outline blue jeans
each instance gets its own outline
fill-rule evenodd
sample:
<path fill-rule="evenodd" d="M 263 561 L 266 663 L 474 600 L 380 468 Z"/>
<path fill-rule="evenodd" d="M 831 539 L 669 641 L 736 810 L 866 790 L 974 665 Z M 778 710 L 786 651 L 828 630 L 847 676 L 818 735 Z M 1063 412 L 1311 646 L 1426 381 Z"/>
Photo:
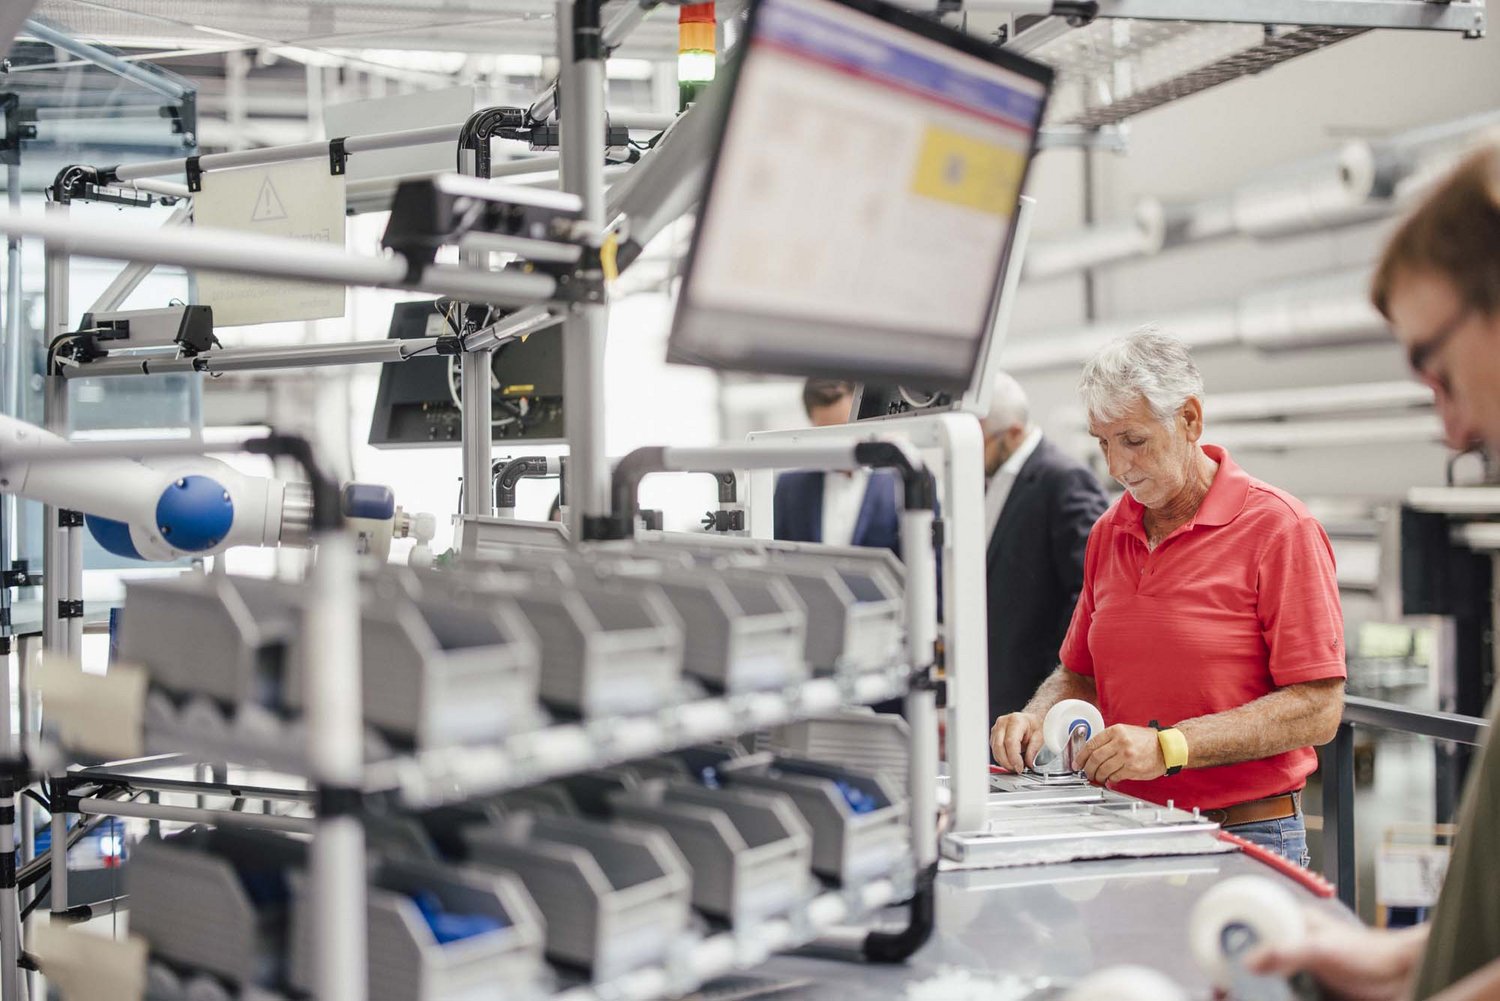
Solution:
<path fill-rule="evenodd" d="M 1299 803 L 1296 815 L 1288 818 L 1246 824 L 1225 828 L 1228 832 L 1280 855 L 1295 864 L 1307 868 L 1311 862 L 1307 847 L 1305 823 Z"/>

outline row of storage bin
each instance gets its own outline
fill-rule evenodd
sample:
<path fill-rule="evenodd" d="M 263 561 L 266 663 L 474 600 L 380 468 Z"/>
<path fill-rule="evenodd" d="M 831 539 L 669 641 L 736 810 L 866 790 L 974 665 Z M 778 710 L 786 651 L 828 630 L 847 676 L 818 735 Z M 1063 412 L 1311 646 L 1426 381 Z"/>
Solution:
<path fill-rule="evenodd" d="M 537 726 L 551 713 L 587 719 L 653 711 L 683 699 L 685 683 L 732 694 L 780 689 L 814 676 L 858 674 L 899 660 L 903 625 L 899 566 L 886 552 L 841 552 L 831 557 L 797 549 L 749 552 L 684 544 L 600 548 L 582 553 L 520 550 L 427 573 L 387 567 L 363 581 L 361 647 L 366 723 L 399 743 L 425 748 L 488 742 Z M 207 696 L 229 707 L 250 704 L 285 713 L 301 709 L 304 664 L 298 639 L 305 592 L 301 584 L 225 575 L 191 574 L 128 584 L 119 637 L 119 658 L 146 667 L 154 686 L 176 698 Z"/>
<path fill-rule="evenodd" d="M 372 863 L 367 909 L 371 1001 L 403 1001 L 529 994 L 550 978 L 542 957 L 600 983 L 664 960 L 697 920 L 742 929 L 789 914 L 810 900 L 822 885 L 853 885 L 892 873 L 908 855 L 907 806 L 880 777 L 813 762 L 703 747 L 501 796 L 482 803 L 420 815 L 371 818 L 367 827 Z M 313 942 L 305 891 L 306 844 L 285 836 L 221 828 L 142 842 L 126 870 L 133 932 L 145 938 L 158 958 L 188 970 L 207 971 L 232 984 L 295 992 L 309 989 Z"/>

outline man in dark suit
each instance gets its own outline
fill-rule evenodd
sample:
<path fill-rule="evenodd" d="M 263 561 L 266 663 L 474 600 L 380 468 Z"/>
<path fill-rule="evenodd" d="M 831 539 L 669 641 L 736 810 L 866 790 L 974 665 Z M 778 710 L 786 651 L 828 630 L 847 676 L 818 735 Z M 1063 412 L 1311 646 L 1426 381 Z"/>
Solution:
<path fill-rule="evenodd" d="M 1092 471 L 1053 445 L 1030 420 L 1028 399 L 1019 384 L 1006 373 L 996 373 L 990 410 L 983 422 L 985 436 L 989 674 L 990 719 L 1022 709 L 1044 679 L 1057 667 L 1060 647 L 1081 589 L 1086 541 L 1094 523 L 1107 507 L 1107 499 Z"/>
<path fill-rule="evenodd" d="M 898 478 L 888 470 L 830 471 L 805 470 L 782 473 L 776 480 L 774 507 L 774 537 L 779 540 L 889 548 L 900 557 Z M 835 380 L 809 379 L 804 385 L 803 402 L 809 421 L 816 427 L 848 423 L 853 397 L 853 385 Z"/>

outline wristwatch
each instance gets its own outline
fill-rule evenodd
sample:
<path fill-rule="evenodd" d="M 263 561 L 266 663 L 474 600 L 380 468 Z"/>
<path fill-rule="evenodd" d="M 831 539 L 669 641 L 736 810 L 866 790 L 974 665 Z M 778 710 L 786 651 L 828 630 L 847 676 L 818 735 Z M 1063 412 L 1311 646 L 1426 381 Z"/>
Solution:
<path fill-rule="evenodd" d="M 1179 773 L 1186 764 L 1189 756 L 1187 741 L 1184 734 L 1176 728 L 1162 728 L 1158 721 L 1152 720 L 1150 724 L 1152 728 L 1157 730 L 1159 743 L 1166 768 L 1165 775 L 1170 776 Z"/>

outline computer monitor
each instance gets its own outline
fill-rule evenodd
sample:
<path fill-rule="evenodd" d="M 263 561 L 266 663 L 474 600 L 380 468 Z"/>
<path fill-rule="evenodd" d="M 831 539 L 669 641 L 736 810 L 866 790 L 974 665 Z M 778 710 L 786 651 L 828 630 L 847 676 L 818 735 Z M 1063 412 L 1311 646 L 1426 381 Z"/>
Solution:
<path fill-rule="evenodd" d="M 495 350 L 492 363 L 492 441 L 562 442 L 565 438 L 561 324 L 538 329 L 525 340 L 508 341 Z M 382 366 L 368 443 L 377 447 L 453 446 L 461 443 L 461 399 L 459 395 L 459 360 L 456 356 L 422 355 Z M 433 299 L 399 303 L 394 307 L 388 337 L 406 339 L 440 336 L 451 331 Z"/>
<path fill-rule="evenodd" d="M 755 0 L 732 79 L 719 145 L 709 177 L 669 344 L 669 359 L 732 369 L 964 389 L 969 384 L 994 315 L 1010 232 L 1051 83 L 1051 70 L 954 30 L 875 0 Z"/>

